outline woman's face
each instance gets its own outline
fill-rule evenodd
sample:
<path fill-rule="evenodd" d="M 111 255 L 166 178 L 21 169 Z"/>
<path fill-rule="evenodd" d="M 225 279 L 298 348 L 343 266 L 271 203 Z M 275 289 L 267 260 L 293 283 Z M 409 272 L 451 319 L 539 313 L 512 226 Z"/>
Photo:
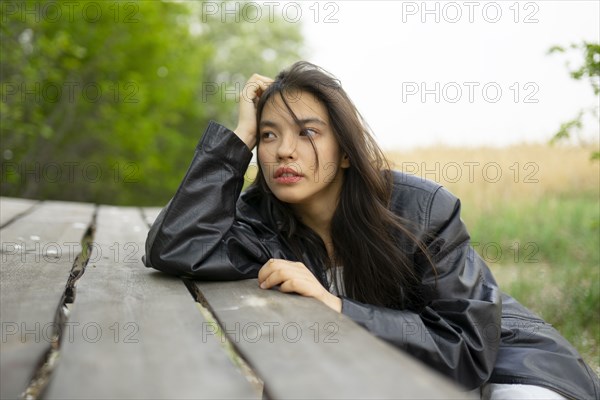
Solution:
<path fill-rule="evenodd" d="M 278 93 L 274 95 L 264 105 L 259 126 L 258 151 L 258 160 L 261 166 L 264 178 L 272 193 L 281 201 L 292 204 L 307 206 L 337 204 L 343 180 L 342 168 L 347 168 L 349 164 L 347 158 L 342 155 L 330 124 L 327 109 L 312 94 L 305 92 L 293 92 L 284 95 L 289 106 L 299 121 L 303 122 L 303 128 L 297 125 Z M 320 161 L 317 169 L 317 160 L 311 141 L 312 137 Z"/>

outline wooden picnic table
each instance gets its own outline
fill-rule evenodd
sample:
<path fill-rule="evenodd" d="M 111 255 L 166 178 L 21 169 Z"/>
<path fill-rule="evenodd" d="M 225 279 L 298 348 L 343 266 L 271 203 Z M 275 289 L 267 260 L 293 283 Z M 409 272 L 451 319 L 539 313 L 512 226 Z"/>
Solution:
<path fill-rule="evenodd" d="M 29 398 L 62 399 L 156 399 L 160 398 L 221 399 L 308 399 L 417 398 L 464 399 L 470 396 L 429 368 L 392 346 L 378 339 L 343 315 L 331 310 L 316 300 L 259 288 L 255 279 L 231 282 L 199 282 L 173 277 L 143 266 L 141 262 L 147 231 L 160 209 L 154 208 L 117 207 L 79 203 L 0 198 L 1 271 L 0 312 L 2 335 L 0 354 L 0 394 L 2 399 Z"/>

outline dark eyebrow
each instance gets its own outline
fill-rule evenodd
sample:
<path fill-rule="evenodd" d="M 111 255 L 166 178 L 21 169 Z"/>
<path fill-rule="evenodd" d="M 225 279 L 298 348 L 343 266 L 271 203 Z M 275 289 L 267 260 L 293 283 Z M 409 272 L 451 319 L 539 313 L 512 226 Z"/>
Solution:
<path fill-rule="evenodd" d="M 325 122 L 318 118 L 315 117 L 313 118 L 298 119 L 297 121 L 300 125 L 304 125 L 312 123 L 315 123 L 324 126 L 328 125 Z M 262 120 L 260 123 L 260 128 L 267 127 L 272 127 L 277 128 L 278 124 L 273 121 L 269 120 Z"/>
<path fill-rule="evenodd" d="M 261 120 L 260 124 L 259 125 L 260 128 L 267 127 L 272 127 L 276 128 L 278 126 L 275 122 L 268 120 Z"/>
<path fill-rule="evenodd" d="M 298 122 L 302 125 L 304 125 L 312 123 L 316 123 L 320 125 L 324 126 L 328 125 L 325 122 L 320 119 L 315 117 L 316 118 L 309 118 L 298 120 Z"/>

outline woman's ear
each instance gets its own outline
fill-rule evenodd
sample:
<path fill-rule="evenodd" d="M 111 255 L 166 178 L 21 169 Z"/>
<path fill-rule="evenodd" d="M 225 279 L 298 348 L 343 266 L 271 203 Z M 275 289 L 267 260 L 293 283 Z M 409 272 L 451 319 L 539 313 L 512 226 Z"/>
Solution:
<path fill-rule="evenodd" d="M 341 164 L 341 168 L 349 168 L 350 166 L 350 160 L 347 154 L 344 154 L 342 158 Z"/>

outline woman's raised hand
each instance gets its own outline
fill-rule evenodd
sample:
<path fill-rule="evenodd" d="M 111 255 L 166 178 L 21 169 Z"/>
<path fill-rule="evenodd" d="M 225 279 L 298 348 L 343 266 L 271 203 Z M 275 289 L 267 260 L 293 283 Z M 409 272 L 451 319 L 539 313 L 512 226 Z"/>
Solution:
<path fill-rule="evenodd" d="M 342 302 L 340 298 L 335 296 L 325 289 L 308 268 L 302 262 L 294 262 L 281 259 L 270 259 L 260 270 L 258 276 L 258 281 L 262 289 L 268 289 L 280 284 L 279 290 L 283 292 L 294 292 L 307 297 L 313 297 L 336 311 L 341 312 L 342 306 Z"/>
<path fill-rule="evenodd" d="M 260 97 L 273 81 L 273 79 L 257 74 L 253 74 L 245 85 L 240 96 L 240 103 L 238 120 L 238 124 L 233 132 L 252 150 L 256 144 L 257 133 L 256 118 L 256 105 Z"/>

